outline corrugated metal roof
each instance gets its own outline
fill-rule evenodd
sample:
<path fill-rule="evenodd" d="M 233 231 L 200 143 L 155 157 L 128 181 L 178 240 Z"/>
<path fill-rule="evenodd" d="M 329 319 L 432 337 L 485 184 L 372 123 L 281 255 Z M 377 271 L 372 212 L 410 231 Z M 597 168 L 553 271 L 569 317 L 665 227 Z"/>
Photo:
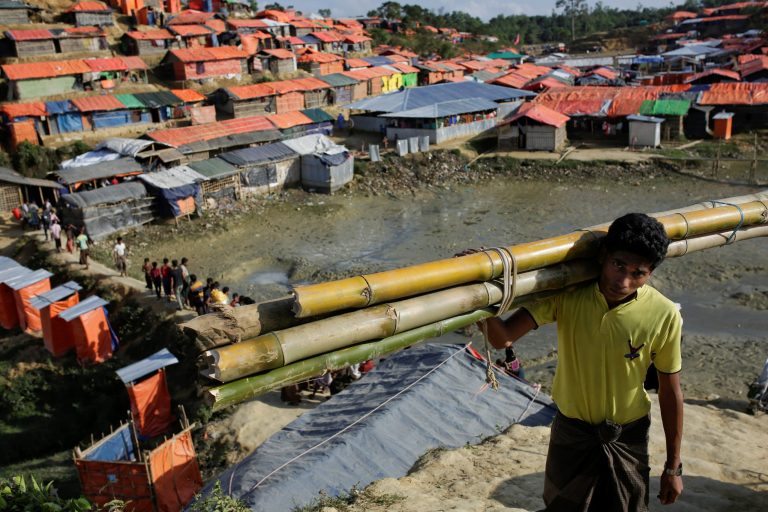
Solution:
<path fill-rule="evenodd" d="M 138 40 L 163 40 L 174 39 L 174 36 L 168 30 L 164 29 L 151 29 L 153 30 L 142 31 L 131 31 L 126 33 L 127 36 L 133 39 Z"/>
<path fill-rule="evenodd" d="M 96 295 L 89 297 L 77 304 L 65 310 L 59 314 L 59 318 L 65 321 L 69 322 L 93 310 L 107 305 L 109 303 Z"/>
<path fill-rule="evenodd" d="M 44 40 L 53 39 L 54 35 L 49 30 L 41 29 L 22 29 L 18 30 L 10 30 L 6 31 L 6 35 L 11 39 L 17 41 L 21 41 Z"/>
<path fill-rule="evenodd" d="M 198 173 L 193 169 L 185 165 L 181 165 L 160 171 L 139 175 L 138 178 L 147 184 L 160 189 L 171 189 L 205 181 L 209 178 Z"/>
<path fill-rule="evenodd" d="M 11 279 L 6 280 L 5 284 L 9 287 L 17 291 L 54 276 L 52 273 L 44 269 L 39 269 L 15 277 Z"/>
<path fill-rule="evenodd" d="M 147 136 L 155 140 L 177 148 L 184 145 L 240 134 L 265 131 L 274 131 L 273 125 L 263 115 L 251 117 L 232 119 L 214 123 L 149 132 Z"/>
<path fill-rule="evenodd" d="M 59 184 L 51 180 L 34 178 L 29 178 L 18 173 L 8 168 L 0 167 L 0 181 L 22 185 L 26 185 L 58 189 L 63 187 Z"/>
<path fill-rule="evenodd" d="M 311 119 L 314 123 L 333 122 L 336 120 L 333 117 L 323 110 L 318 108 L 314 108 L 312 109 L 307 109 L 300 111 L 305 115 Z"/>
<path fill-rule="evenodd" d="M 345 108 L 365 110 L 375 112 L 400 112 L 443 102 L 455 100 L 476 98 L 497 101 L 510 100 L 525 97 L 534 97 L 534 93 L 511 88 L 467 81 L 463 82 L 440 84 L 415 88 L 411 88 L 367 99 L 350 104 Z"/>
<path fill-rule="evenodd" d="M 368 63 L 372 66 L 379 66 L 392 64 L 394 62 L 386 56 L 375 56 L 373 57 L 363 57 L 362 60 Z"/>
<path fill-rule="evenodd" d="M 132 94 L 118 94 L 114 96 L 127 108 L 137 108 L 142 109 L 146 107 L 146 105 Z"/>
<path fill-rule="evenodd" d="M 206 160 L 191 162 L 187 165 L 200 174 L 210 179 L 219 179 L 229 176 L 238 172 L 236 168 L 231 165 L 226 161 L 217 157 Z"/>
<path fill-rule="evenodd" d="M 247 52 L 231 46 L 224 46 L 220 47 L 183 49 L 178 49 L 170 50 L 170 54 L 182 62 L 218 61 L 223 60 L 244 59 L 248 57 Z"/>
<path fill-rule="evenodd" d="M 249 165 L 280 161 L 292 158 L 295 158 L 299 156 L 295 151 L 282 142 L 275 143 L 256 147 L 246 148 L 222 154 L 218 157 L 235 166 L 241 167 Z"/>
<path fill-rule="evenodd" d="M 131 199 L 135 199 L 142 198 L 147 196 L 147 192 L 143 183 L 139 181 L 130 181 L 106 187 L 102 187 L 91 190 L 63 195 L 61 200 L 71 206 L 78 208 L 83 208 L 100 205 L 117 203 Z"/>
<path fill-rule="evenodd" d="M 9 80 L 20 80 L 46 78 L 71 75 L 76 75 L 90 72 L 91 68 L 82 60 L 63 60 L 61 61 L 55 61 L 15 64 L 7 64 L 0 67 Z"/>
<path fill-rule="evenodd" d="M 151 108 L 157 108 L 167 106 L 175 106 L 182 105 L 184 102 L 178 98 L 175 94 L 169 91 L 159 91 L 155 92 L 135 93 L 132 96 L 134 97 L 145 106 Z"/>
<path fill-rule="evenodd" d="M 0 256 L 0 272 L 11 268 L 20 267 L 21 265 L 13 259 L 5 256 Z"/>
<path fill-rule="evenodd" d="M 173 89 L 169 91 L 184 102 L 187 103 L 203 101 L 205 100 L 205 96 L 191 89 Z"/>
<path fill-rule="evenodd" d="M 38 310 L 42 309 L 54 303 L 64 299 L 76 293 L 82 289 L 80 285 L 74 281 L 70 281 L 66 283 L 56 287 L 49 291 L 31 298 L 29 302 L 30 306 Z"/>
<path fill-rule="evenodd" d="M 472 98 L 447 101 L 413 109 L 394 113 L 384 114 L 380 117 L 409 118 L 433 119 L 447 116 L 463 114 L 473 112 L 497 109 L 499 105 L 493 101 L 479 98 Z"/>
<path fill-rule="evenodd" d="M 0 271 L 0 284 L 5 284 L 10 281 L 18 278 L 32 272 L 33 271 L 26 267 L 19 265 L 15 266 L 12 266 Z"/>
<path fill-rule="evenodd" d="M 199 141 L 179 146 L 178 150 L 184 154 L 197 153 L 203 151 L 215 151 L 235 146 L 243 146 L 260 143 L 276 141 L 282 138 L 281 132 L 273 128 L 269 130 L 241 133 L 219 137 L 203 141 Z"/>
<path fill-rule="evenodd" d="M 129 384 L 149 374 L 161 369 L 179 362 L 177 358 L 166 348 L 165 348 L 144 359 L 124 367 L 116 371 L 118 376 L 125 385 Z"/>
<path fill-rule="evenodd" d="M 288 112 L 278 114 L 272 114 L 266 118 L 278 129 L 288 129 L 293 127 L 312 123 L 312 119 L 298 111 Z"/>
<path fill-rule="evenodd" d="M 103 162 L 91 165 L 78 167 L 72 167 L 55 171 L 55 174 L 59 176 L 62 183 L 69 185 L 85 181 L 89 181 L 116 176 L 123 176 L 139 174 L 143 171 L 143 167 L 132 158 L 120 158 L 115 160 Z"/>
<path fill-rule="evenodd" d="M 353 78 L 340 73 L 334 73 L 332 74 L 324 75 L 317 77 L 321 80 L 325 82 L 329 85 L 333 87 L 338 87 L 354 85 L 358 84 L 359 80 Z"/>
<path fill-rule="evenodd" d="M 687 114 L 692 102 L 685 100 L 662 99 L 658 100 L 646 100 L 640 105 L 639 114 L 653 116 L 658 115 L 683 116 Z"/>
<path fill-rule="evenodd" d="M 112 95 L 101 95 L 97 96 L 93 96 L 73 99 L 70 102 L 81 112 L 106 111 L 126 109 L 126 107 L 118 98 Z"/>

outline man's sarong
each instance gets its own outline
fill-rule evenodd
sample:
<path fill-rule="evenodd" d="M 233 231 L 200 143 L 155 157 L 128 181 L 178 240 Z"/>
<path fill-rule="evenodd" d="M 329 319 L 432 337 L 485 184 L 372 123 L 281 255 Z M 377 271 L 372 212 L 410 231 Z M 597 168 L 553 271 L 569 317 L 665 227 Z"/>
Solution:
<path fill-rule="evenodd" d="M 644 512 L 648 511 L 649 491 L 648 486 L 649 476 L 648 437 L 650 425 L 650 416 L 644 417 L 625 425 L 606 422 L 599 425 L 593 425 L 558 413 L 552 425 L 550 442 L 546 465 L 544 499 L 548 512 L 580 511 L 625 512 Z"/>

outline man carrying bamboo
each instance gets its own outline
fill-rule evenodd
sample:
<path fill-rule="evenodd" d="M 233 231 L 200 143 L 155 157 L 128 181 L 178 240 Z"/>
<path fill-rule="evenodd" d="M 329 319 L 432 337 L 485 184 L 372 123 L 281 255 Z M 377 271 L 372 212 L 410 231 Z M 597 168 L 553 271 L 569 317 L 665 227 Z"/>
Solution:
<path fill-rule="evenodd" d="M 604 239 L 599 258 L 601 269 L 599 279 L 517 311 L 506 322 L 494 317 L 487 322 L 489 340 L 495 348 L 506 348 L 532 329 L 547 323 L 558 322 L 558 362 L 552 394 L 559 411 L 553 423 L 545 473 L 544 500 L 548 511 L 647 511 L 649 498 L 649 475 L 648 438 L 651 402 L 643 387 L 646 372 L 652 361 L 658 370 L 660 411 L 665 434 L 667 458 L 661 478 L 659 498 L 662 504 L 674 503 L 683 490 L 680 451 L 683 421 L 683 400 L 680 385 L 681 357 L 680 342 L 682 322 L 676 306 L 647 283 L 654 270 L 664 259 L 669 241 L 662 225 L 654 219 L 643 214 L 628 214 L 614 221 Z"/>

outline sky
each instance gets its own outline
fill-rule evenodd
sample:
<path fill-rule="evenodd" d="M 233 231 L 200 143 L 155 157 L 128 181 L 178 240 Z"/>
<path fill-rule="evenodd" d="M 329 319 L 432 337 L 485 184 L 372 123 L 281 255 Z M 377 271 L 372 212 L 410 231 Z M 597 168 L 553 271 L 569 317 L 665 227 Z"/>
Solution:
<path fill-rule="evenodd" d="M 487 0 L 398 0 L 402 4 L 418 4 L 427 9 L 438 10 L 442 7 L 446 12 L 457 11 L 463 11 L 478 17 L 485 21 L 497 15 L 526 14 L 533 15 L 540 14 L 547 15 L 551 13 L 557 0 L 540 0 L 536 1 L 516 0 L 509 1 Z M 382 4 L 384 0 L 284 0 L 279 2 L 284 6 L 292 5 L 298 10 L 307 15 L 322 8 L 331 8 L 333 17 L 346 17 L 365 16 L 367 12 L 376 8 Z M 648 7 L 664 7 L 670 5 L 670 0 L 603 0 L 604 5 L 616 8 L 634 8 L 639 4 Z M 262 0 L 258 2 L 261 8 L 269 2 Z M 588 0 L 589 5 L 593 5 L 597 0 Z"/>

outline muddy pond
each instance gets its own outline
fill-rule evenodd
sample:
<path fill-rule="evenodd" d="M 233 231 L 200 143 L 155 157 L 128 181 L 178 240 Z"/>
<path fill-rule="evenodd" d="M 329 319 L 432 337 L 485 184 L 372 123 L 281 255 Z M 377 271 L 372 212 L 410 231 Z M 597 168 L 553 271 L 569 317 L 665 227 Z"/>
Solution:
<path fill-rule="evenodd" d="M 383 195 L 369 198 L 360 194 L 313 195 L 296 192 L 286 200 L 276 200 L 194 235 L 179 233 L 173 236 L 137 235 L 148 245 L 133 250 L 134 262 L 144 255 L 154 258 L 189 256 L 191 272 L 216 278 L 235 292 L 260 300 L 285 295 L 293 285 L 382 270 L 443 258 L 469 247 L 511 245 L 565 233 L 607 221 L 629 211 L 662 211 L 707 200 L 757 192 L 755 187 L 717 183 L 659 173 L 656 178 L 634 182 L 601 179 L 581 180 L 577 177 L 558 183 L 552 180 L 516 182 L 502 179 L 473 185 L 426 191 L 407 198 Z M 757 239 L 668 260 L 654 274 L 652 284 L 682 306 L 684 322 L 687 392 L 700 397 L 743 399 L 747 381 L 757 375 L 768 352 L 768 239 Z M 546 381 L 555 364 L 546 357 L 556 346 L 555 330 L 548 325 L 518 343 L 521 358 L 533 361 L 531 374 Z M 462 337 L 455 333 L 444 338 L 454 341 Z"/>

